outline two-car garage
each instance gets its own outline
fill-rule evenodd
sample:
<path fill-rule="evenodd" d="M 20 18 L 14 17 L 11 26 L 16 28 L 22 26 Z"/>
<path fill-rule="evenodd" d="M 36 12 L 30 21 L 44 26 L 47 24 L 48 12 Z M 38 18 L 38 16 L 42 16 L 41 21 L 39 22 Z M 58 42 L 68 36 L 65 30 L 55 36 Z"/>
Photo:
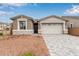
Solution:
<path fill-rule="evenodd" d="M 41 27 L 42 33 L 43 34 L 63 34 L 63 24 L 61 23 L 43 23 Z"/>
<path fill-rule="evenodd" d="M 63 34 L 66 28 L 65 25 L 65 20 L 58 18 L 60 17 L 53 16 L 49 16 L 51 17 L 44 18 L 44 19 L 40 21 L 40 25 L 41 33 L 44 34 Z"/>

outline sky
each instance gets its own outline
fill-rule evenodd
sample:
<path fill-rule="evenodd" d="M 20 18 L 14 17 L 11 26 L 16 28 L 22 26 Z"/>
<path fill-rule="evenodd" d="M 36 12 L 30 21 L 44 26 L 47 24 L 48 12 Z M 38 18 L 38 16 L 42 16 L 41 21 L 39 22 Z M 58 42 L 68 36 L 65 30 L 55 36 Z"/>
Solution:
<path fill-rule="evenodd" d="M 18 15 L 24 15 L 32 17 L 35 19 L 40 19 L 44 17 L 52 15 L 63 16 L 79 16 L 79 5 L 77 2 L 76 4 L 72 3 L 4 3 L 0 4 L 0 21 L 3 22 L 11 22 L 10 18 L 15 16 Z"/>

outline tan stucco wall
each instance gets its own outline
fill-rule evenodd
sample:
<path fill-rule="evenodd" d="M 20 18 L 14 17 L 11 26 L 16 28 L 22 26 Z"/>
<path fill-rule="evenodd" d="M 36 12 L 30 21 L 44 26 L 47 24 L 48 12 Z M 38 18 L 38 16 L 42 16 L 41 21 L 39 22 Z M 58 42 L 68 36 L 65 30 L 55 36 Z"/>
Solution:
<path fill-rule="evenodd" d="M 32 20 L 29 20 L 25 18 L 21 18 L 13 20 L 13 30 L 17 30 L 19 25 L 18 24 L 19 21 L 27 21 L 27 26 L 26 24 L 27 27 L 25 28 L 29 29 L 33 29 L 33 24 Z"/>
<path fill-rule="evenodd" d="M 44 20 L 40 21 L 40 23 L 61 23 L 65 21 L 54 17 L 49 17 L 51 18 L 48 18 Z"/>
<path fill-rule="evenodd" d="M 12 27 L 13 30 L 17 30 L 17 20 L 13 20 Z"/>
<path fill-rule="evenodd" d="M 38 29 L 41 29 L 40 22 L 38 22 Z"/>
<path fill-rule="evenodd" d="M 29 20 L 27 20 L 27 29 L 33 29 L 33 21 Z"/>
<path fill-rule="evenodd" d="M 70 23 L 71 25 L 72 23 L 72 27 L 79 27 L 79 19 L 73 18 L 63 18 L 69 21 L 68 26 L 69 27 L 71 27 Z"/>

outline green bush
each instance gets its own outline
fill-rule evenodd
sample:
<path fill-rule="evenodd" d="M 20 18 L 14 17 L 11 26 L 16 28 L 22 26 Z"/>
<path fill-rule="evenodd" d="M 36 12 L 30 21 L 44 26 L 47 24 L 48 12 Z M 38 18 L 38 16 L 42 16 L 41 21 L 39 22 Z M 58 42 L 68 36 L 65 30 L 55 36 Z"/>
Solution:
<path fill-rule="evenodd" d="M 2 34 L 4 33 L 0 33 L 0 36 L 4 35 Z"/>
<path fill-rule="evenodd" d="M 25 53 L 20 56 L 33 56 L 33 55 L 30 51 L 29 53 Z"/>

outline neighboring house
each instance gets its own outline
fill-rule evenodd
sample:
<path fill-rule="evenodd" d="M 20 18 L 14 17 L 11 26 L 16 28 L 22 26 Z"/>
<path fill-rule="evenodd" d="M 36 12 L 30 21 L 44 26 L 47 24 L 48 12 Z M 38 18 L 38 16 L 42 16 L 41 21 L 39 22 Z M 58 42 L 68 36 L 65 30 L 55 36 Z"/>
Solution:
<path fill-rule="evenodd" d="M 67 19 L 69 21 L 68 26 L 70 28 L 78 28 L 79 26 L 79 16 L 62 16 L 63 19 Z"/>
<path fill-rule="evenodd" d="M 79 16 L 62 16 L 62 18 L 67 19 L 69 21 L 68 26 L 68 33 L 72 35 L 78 35 L 79 37 Z"/>
<path fill-rule="evenodd" d="M 2 22 L 0 22 L 0 31 L 4 30 L 6 26 L 6 23 Z"/>
<path fill-rule="evenodd" d="M 7 34 L 10 33 L 10 25 L 8 23 L 0 22 L 0 33 Z M 7 32 L 8 32 L 9 33 L 7 33 Z"/>
<path fill-rule="evenodd" d="M 11 20 L 13 21 L 12 28 L 12 34 L 14 35 L 27 34 L 33 34 L 34 31 L 33 26 L 33 19 L 30 17 L 23 15 L 17 15 L 19 16 L 12 17 Z"/>
<path fill-rule="evenodd" d="M 2 22 L 0 22 L 0 31 L 5 30 L 9 30 L 10 28 L 10 24 Z"/>
<path fill-rule="evenodd" d="M 44 18 L 37 21 L 34 21 L 33 18 L 27 16 L 21 15 L 19 15 L 11 18 L 13 21 L 12 27 L 12 31 L 13 35 L 28 34 L 32 34 L 36 33 L 39 34 L 37 33 L 44 34 L 62 34 L 67 33 L 67 27 L 66 26 L 67 20 L 64 19 L 60 17 L 56 16 L 49 16 Z"/>

